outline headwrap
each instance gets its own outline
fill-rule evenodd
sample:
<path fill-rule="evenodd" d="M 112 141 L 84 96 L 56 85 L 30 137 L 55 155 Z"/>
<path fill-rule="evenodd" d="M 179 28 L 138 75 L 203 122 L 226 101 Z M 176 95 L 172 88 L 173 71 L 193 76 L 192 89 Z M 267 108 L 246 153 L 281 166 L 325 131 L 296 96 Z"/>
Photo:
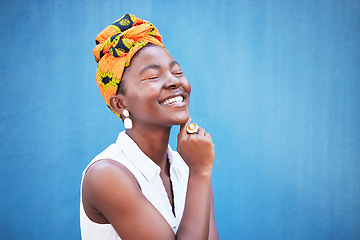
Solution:
<path fill-rule="evenodd" d="M 137 52 L 148 43 L 152 43 L 163 47 L 162 38 L 155 26 L 148 22 L 140 19 L 131 14 L 127 14 L 110 25 L 97 35 L 96 40 L 96 46 L 93 50 L 93 52 L 95 59 L 98 63 L 96 75 L 96 81 L 100 91 L 110 109 L 109 100 L 112 95 L 116 95 L 125 67 L 128 67 L 133 56 Z M 115 114 L 121 117 L 116 112 Z"/>

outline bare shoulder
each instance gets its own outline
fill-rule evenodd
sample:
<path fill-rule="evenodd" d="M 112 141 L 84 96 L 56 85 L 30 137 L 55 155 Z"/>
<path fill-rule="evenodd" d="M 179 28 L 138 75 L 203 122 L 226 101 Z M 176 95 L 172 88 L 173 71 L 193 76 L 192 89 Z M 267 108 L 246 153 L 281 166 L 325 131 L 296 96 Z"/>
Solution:
<path fill-rule="evenodd" d="M 99 184 L 105 184 L 103 183 L 111 184 L 112 180 L 116 180 L 116 184 L 118 180 L 126 181 L 130 181 L 134 183 L 139 186 L 135 177 L 127 167 L 120 163 L 114 160 L 110 159 L 105 159 L 94 162 L 88 169 L 85 174 L 84 178 L 84 182 L 88 181 L 96 185 Z"/>
<path fill-rule="evenodd" d="M 103 213 L 107 210 L 104 208 L 110 207 L 115 202 L 110 202 L 116 197 L 118 205 L 126 200 L 125 193 L 135 195 L 138 193 L 142 193 L 140 187 L 134 175 L 122 164 L 116 161 L 109 159 L 104 159 L 95 162 L 89 167 L 84 176 L 82 190 L 82 199 L 85 212 L 92 221 L 100 223 L 109 223 Z"/>

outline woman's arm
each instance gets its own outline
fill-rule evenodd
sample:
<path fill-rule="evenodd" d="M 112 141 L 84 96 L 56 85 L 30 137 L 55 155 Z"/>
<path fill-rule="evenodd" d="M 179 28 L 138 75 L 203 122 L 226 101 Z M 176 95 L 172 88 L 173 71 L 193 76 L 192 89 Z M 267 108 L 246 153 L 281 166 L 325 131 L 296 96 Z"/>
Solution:
<path fill-rule="evenodd" d="M 214 198 L 212 188 L 211 191 L 211 200 L 210 215 L 210 219 L 209 236 L 209 240 L 218 240 L 219 238 L 217 230 L 215 221 L 214 208 Z"/>
<path fill-rule="evenodd" d="M 123 240 L 130 239 L 147 239 L 152 240 L 171 239 L 175 239 L 174 233 L 165 219 L 157 210 L 146 198 L 142 193 L 135 177 L 124 165 L 112 160 L 102 160 L 95 163 L 89 168 L 84 177 L 82 191 L 84 209 L 89 218 L 94 222 L 103 223 L 111 223 L 118 234 Z"/>
<path fill-rule="evenodd" d="M 213 220 L 211 214 L 212 210 L 212 192 L 211 181 L 212 169 L 215 156 L 211 135 L 202 128 L 200 128 L 198 134 L 188 134 L 185 129 L 192 119 L 189 119 L 187 123 L 183 124 L 180 128 L 180 132 L 178 136 L 178 146 L 177 150 L 189 167 L 189 175 L 188 186 L 185 205 L 184 212 L 177 234 L 177 239 L 185 239 L 189 240 L 194 239 L 209 239 L 209 235 L 214 236 L 214 224 L 210 224 Z"/>

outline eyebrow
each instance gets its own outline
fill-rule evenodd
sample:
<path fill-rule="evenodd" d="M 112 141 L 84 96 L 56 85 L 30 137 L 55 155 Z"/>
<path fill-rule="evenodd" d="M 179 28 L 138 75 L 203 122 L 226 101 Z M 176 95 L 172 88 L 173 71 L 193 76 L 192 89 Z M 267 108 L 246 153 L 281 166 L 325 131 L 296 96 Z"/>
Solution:
<path fill-rule="evenodd" d="M 160 69 L 160 66 L 158 65 L 151 65 L 147 66 L 140 71 L 140 75 L 141 74 L 145 71 L 149 69 Z"/>
<path fill-rule="evenodd" d="M 147 70 L 152 69 L 158 69 L 162 68 L 158 65 L 154 64 L 152 65 L 150 65 L 145 67 L 141 70 L 139 74 L 141 74 Z M 173 67 L 175 65 L 181 66 L 180 65 L 177 61 L 173 60 L 175 61 L 173 61 L 170 63 L 170 67 Z"/>
<path fill-rule="evenodd" d="M 170 67 L 173 67 L 175 65 L 181 66 L 180 65 L 177 61 L 173 60 L 175 61 L 173 61 L 170 63 Z"/>

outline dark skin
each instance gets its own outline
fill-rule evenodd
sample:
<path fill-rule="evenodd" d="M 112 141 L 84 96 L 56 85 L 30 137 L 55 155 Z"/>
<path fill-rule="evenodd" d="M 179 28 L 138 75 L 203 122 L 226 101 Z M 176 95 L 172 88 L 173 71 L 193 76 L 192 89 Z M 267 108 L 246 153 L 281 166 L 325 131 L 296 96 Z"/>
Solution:
<path fill-rule="evenodd" d="M 124 74 L 122 81 L 124 92 L 111 97 L 110 105 L 115 112 L 122 114 L 123 110 L 127 109 L 133 122 L 133 128 L 126 131 L 144 153 L 161 168 L 160 176 L 162 180 L 171 204 L 174 207 L 169 168 L 169 163 L 167 159 L 167 148 L 170 134 L 170 130 L 173 125 L 181 125 L 178 137 L 178 151 L 189 167 L 189 175 L 188 186 L 184 211 L 176 236 L 165 219 L 142 193 L 136 178 L 126 167 L 119 163 L 110 159 L 99 160 L 89 168 L 84 177 L 83 186 L 83 204 L 86 213 L 91 220 L 98 223 L 111 223 L 114 228 L 122 239 L 187 239 L 219 239 L 216 228 L 214 216 L 214 206 L 211 182 L 212 169 L 215 155 L 211 135 L 201 127 L 198 134 L 188 134 L 185 129 L 190 120 L 188 111 L 191 87 L 181 70 L 179 65 L 164 48 L 157 46 L 150 46 L 142 49 L 136 57 L 132 59 L 131 64 Z M 182 101 L 166 105 L 166 100 L 175 97 L 183 97 Z"/>

